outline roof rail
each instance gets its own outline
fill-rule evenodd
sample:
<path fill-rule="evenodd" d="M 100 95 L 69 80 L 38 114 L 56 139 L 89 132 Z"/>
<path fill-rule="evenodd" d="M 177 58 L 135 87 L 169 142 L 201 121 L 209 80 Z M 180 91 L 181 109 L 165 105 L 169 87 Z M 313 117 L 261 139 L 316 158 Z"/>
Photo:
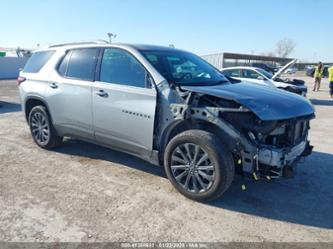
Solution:
<path fill-rule="evenodd" d="M 104 40 L 96 40 L 94 41 L 84 41 L 80 42 L 64 43 L 54 44 L 49 46 L 49 48 L 59 47 L 71 45 L 80 45 L 97 44 L 108 44 L 110 43 Z"/>

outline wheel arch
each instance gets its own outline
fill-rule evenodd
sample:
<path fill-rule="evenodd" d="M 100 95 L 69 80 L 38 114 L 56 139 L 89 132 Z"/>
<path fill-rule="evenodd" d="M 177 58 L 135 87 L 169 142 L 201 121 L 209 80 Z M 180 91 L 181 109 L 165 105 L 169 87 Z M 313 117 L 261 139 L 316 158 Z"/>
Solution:
<path fill-rule="evenodd" d="M 32 109 L 36 106 L 41 105 L 45 107 L 48 114 L 52 123 L 52 117 L 49 111 L 49 108 L 47 103 L 43 98 L 36 96 L 29 96 L 25 101 L 24 108 L 24 112 L 27 123 L 29 120 L 29 115 Z"/>
<path fill-rule="evenodd" d="M 168 126 L 164 131 L 161 137 L 160 144 L 160 151 L 163 153 L 160 153 L 160 161 L 164 156 L 164 151 L 169 142 L 177 135 L 187 130 L 196 129 L 203 130 L 214 134 L 220 138 L 221 140 L 227 147 L 231 152 L 235 150 L 237 146 L 237 143 L 227 131 L 223 130 L 217 125 L 211 122 L 204 120 L 198 119 L 193 120 L 177 120 Z"/>

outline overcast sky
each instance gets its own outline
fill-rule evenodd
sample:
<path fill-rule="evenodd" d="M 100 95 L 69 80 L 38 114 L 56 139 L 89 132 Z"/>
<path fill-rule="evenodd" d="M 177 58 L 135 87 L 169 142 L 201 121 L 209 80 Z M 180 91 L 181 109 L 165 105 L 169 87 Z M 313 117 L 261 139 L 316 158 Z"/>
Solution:
<path fill-rule="evenodd" d="M 82 0 L 55 0 L 51 1 L 25 0 L 1 0 L 0 29 L 0 47 L 23 47 L 34 48 L 38 43 L 43 47 L 53 43 L 98 39 L 107 39 L 106 32 L 113 32 L 117 34 L 116 42 L 157 44 L 162 45 L 174 44 L 178 48 L 189 50 L 200 55 L 220 52 L 253 53 L 261 54 L 275 51 L 278 40 L 285 38 L 291 38 L 297 45 L 291 56 L 304 60 L 313 61 L 333 61 L 333 0 L 235 0 L 231 1 L 215 0 Z"/>

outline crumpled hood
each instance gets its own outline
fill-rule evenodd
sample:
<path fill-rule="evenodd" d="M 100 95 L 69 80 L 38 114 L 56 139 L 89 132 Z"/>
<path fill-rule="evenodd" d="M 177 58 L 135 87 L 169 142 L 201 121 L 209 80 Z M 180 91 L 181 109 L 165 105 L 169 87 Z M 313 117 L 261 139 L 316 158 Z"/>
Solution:
<path fill-rule="evenodd" d="M 303 97 L 286 91 L 266 86 L 262 86 L 255 84 L 243 82 L 245 83 L 233 84 L 225 84 L 213 86 L 183 86 L 182 89 L 213 96 L 234 101 L 249 109 L 259 117 L 262 121 L 289 119 L 314 114 L 315 110 L 310 101 Z"/>

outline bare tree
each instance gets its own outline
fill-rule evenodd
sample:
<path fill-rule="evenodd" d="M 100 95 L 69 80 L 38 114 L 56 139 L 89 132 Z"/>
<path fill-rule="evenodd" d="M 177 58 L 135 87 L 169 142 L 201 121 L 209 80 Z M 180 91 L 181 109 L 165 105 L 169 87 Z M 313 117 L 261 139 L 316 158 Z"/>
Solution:
<path fill-rule="evenodd" d="M 279 41 L 278 42 L 276 46 L 277 46 L 276 52 L 279 57 L 283 57 L 284 58 L 291 54 L 295 48 L 296 45 L 294 41 L 290 39 L 286 38 Z"/>

